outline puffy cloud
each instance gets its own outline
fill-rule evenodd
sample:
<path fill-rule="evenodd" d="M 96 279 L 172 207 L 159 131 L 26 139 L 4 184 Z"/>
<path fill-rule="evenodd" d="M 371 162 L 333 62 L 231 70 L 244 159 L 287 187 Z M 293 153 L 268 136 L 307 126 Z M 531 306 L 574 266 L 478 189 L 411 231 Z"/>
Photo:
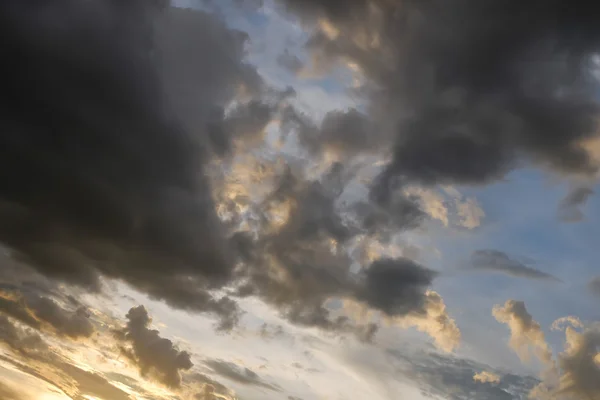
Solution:
<path fill-rule="evenodd" d="M 561 374 L 558 387 L 555 391 L 560 395 L 570 396 L 573 398 L 582 400 L 600 397 L 600 353 L 598 350 L 600 346 L 600 331 L 597 326 L 586 329 L 581 333 L 570 327 L 566 327 L 566 339 L 564 352 L 560 353 L 558 357 L 558 365 L 560 368 Z"/>
<path fill-rule="evenodd" d="M 519 278 L 542 280 L 561 282 L 561 280 L 550 274 L 528 266 L 517 260 L 511 257 L 502 251 L 485 249 L 487 250 L 478 250 L 473 253 L 471 257 L 471 267 L 476 270 L 496 272 Z"/>
<path fill-rule="evenodd" d="M 552 325 L 553 330 L 565 330 L 565 348 L 557 357 L 557 370 L 552 374 L 546 374 L 544 381 L 534 388 L 530 394 L 530 398 L 544 400 L 548 399 L 569 400 L 584 400 L 600 398 L 600 330 L 597 323 L 590 326 L 584 326 L 578 318 L 571 316 L 556 319 Z"/>
<path fill-rule="evenodd" d="M 425 333 L 434 339 L 435 344 L 441 349 L 447 352 L 451 352 L 459 346 L 461 338 L 461 334 L 460 330 L 453 319 L 448 314 L 445 303 L 440 295 L 433 291 L 427 291 L 425 295 L 426 297 L 423 313 L 413 313 L 403 318 L 397 319 L 397 325 L 404 327 L 413 327 L 420 331 Z"/>
<path fill-rule="evenodd" d="M 532 349 L 534 354 L 545 366 L 553 366 L 552 352 L 548 345 L 544 334 L 538 322 L 536 322 L 528 312 L 523 301 L 507 300 L 503 306 L 498 305 L 493 308 L 493 315 L 498 321 L 507 325 L 511 332 L 510 345 L 520 358 L 524 361 L 529 361 Z"/>
<path fill-rule="evenodd" d="M 550 328 L 553 330 L 563 330 L 569 325 L 575 328 L 583 328 L 584 326 L 582 322 L 577 317 L 573 316 L 565 316 L 567 317 L 562 317 L 554 321 Z"/>
<path fill-rule="evenodd" d="M 158 331 L 150 328 L 151 319 L 143 305 L 130 309 L 126 316 L 128 320 L 126 327 L 117 332 L 120 339 L 131 346 L 122 348 L 123 353 L 138 367 L 142 376 L 152 376 L 162 383 L 170 387 L 177 388 L 181 383 L 180 371 L 187 371 L 193 366 L 190 353 L 184 351 L 180 351 L 171 340 L 161 337 Z"/>
<path fill-rule="evenodd" d="M 484 371 L 482 371 L 477 373 L 473 376 L 473 380 L 477 382 L 486 383 L 494 383 L 496 384 L 500 382 L 500 376 L 492 372 Z"/>

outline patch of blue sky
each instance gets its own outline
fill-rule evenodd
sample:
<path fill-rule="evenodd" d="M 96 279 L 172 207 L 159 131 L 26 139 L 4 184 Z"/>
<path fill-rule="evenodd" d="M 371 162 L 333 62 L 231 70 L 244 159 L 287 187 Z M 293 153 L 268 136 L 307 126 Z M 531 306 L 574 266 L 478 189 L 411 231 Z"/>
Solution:
<path fill-rule="evenodd" d="M 599 198 L 593 195 L 584 209 L 587 218 L 578 223 L 564 223 L 557 218 L 557 209 L 570 187 L 564 182 L 550 182 L 542 172 L 529 169 L 512 172 L 505 181 L 482 188 L 460 188 L 461 192 L 478 199 L 486 213 L 483 225 L 475 230 L 458 233 L 445 230 L 428 233 L 442 255 L 442 259 L 431 258 L 431 265 L 443 272 L 433 287 L 441 294 L 463 332 L 466 343 L 476 347 L 480 356 L 485 354 L 486 342 L 492 342 L 488 338 L 484 341 L 479 338 L 500 329 L 499 335 L 503 332 L 491 315 L 492 307 L 509 299 L 524 300 L 530 312 L 545 330 L 552 345 L 558 348 L 564 335 L 549 332 L 549 327 L 556 318 L 568 315 L 578 315 L 584 320 L 598 320 L 597 300 L 587 294 L 585 285 L 590 277 L 597 275 L 597 262 L 600 251 L 595 243 L 600 235 Z M 471 251 L 487 248 L 501 250 L 514 257 L 535 260 L 530 266 L 554 275 L 561 279 L 564 283 L 541 280 L 531 280 L 484 272 L 472 273 L 461 271 L 460 267 L 467 266 Z"/>

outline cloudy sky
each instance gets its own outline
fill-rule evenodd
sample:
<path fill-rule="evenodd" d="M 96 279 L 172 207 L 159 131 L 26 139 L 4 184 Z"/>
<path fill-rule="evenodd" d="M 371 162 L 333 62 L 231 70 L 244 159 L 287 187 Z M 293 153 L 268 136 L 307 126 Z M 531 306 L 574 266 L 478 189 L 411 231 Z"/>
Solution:
<path fill-rule="evenodd" d="M 585 1 L 439 0 L 172 0 L 2 1 L 0 17 L 3 68 L 0 106 L 0 400 L 286 400 L 509 399 L 600 400 L 600 241 L 600 201 L 597 196 L 600 173 L 600 7 Z"/>

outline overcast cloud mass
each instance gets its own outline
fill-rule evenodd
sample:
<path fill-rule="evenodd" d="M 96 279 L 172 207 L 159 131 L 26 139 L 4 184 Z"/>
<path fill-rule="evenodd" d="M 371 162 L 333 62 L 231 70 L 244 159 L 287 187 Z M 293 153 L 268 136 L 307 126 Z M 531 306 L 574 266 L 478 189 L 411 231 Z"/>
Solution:
<path fill-rule="evenodd" d="M 599 259 L 600 95 L 600 6 L 588 1 L 344 0 L 83 0 L 7 1 L 0 5 L 0 40 L 3 64 L 0 98 L 0 398 L 12 400 L 122 400 L 501 399 L 600 400 Z"/>

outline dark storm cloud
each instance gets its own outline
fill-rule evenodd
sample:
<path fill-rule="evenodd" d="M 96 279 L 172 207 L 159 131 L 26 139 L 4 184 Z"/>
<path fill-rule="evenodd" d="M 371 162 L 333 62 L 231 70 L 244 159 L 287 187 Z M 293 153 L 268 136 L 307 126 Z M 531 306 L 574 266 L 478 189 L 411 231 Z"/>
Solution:
<path fill-rule="evenodd" d="M 158 331 L 150 328 L 151 319 L 143 305 L 130 309 L 126 316 L 128 321 L 124 329 L 117 332 L 117 337 L 132 346 L 122 348 L 122 353 L 138 367 L 142 376 L 151 376 L 169 387 L 176 388 L 180 386 L 181 382 L 180 371 L 186 371 L 192 368 L 191 356 L 188 352 L 179 350 L 171 340 L 161 337 Z"/>
<path fill-rule="evenodd" d="M 528 266 L 517 260 L 511 257 L 505 253 L 497 250 L 476 250 L 471 257 L 471 267 L 476 270 L 496 272 L 519 278 L 520 278 L 555 281 L 560 282 L 560 279 L 550 274 Z"/>
<path fill-rule="evenodd" d="M 423 267 L 412 260 L 403 258 L 389 259 L 384 259 L 375 260 L 364 272 L 364 286 L 359 289 L 356 298 L 363 301 L 374 309 L 378 309 L 391 316 L 406 315 L 410 313 L 418 313 L 424 311 L 425 303 L 425 292 L 432 282 L 437 273 Z"/>
<path fill-rule="evenodd" d="M 578 187 L 570 191 L 560 203 L 558 212 L 560 219 L 566 222 L 579 222 L 585 217 L 581 209 L 585 205 L 588 200 L 594 193 L 593 189 L 583 186 L 585 187 Z"/>
<path fill-rule="evenodd" d="M 307 46 L 317 59 L 354 63 L 368 81 L 362 91 L 370 97 L 369 109 L 372 119 L 381 122 L 381 130 L 394 129 L 397 137 L 394 158 L 383 175 L 383 182 L 394 177 L 424 183 L 484 183 L 501 177 L 511 169 L 527 162 L 567 173 L 590 174 L 598 169 L 581 143 L 598 135 L 596 119 L 599 109 L 597 98 L 599 86 L 592 73 L 597 66 L 593 55 L 600 50 L 600 30 L 596 17 L 600 9 L 597 4 L 581 0 L 574 3 L 561 0 L 527 2 L 492 0 L 474 3 L 466 0 L 401 1 L 389 0 L 326 1 L 322 0 L 279 0 L 292 12 L 297 14 L 304 23 L 314 27 L 328 20 L 328 29 L 316 29 Z"/>
<path fill-rule="evenodd" d="M 207 360 L 205 363 L 213 372 L 225 378 L 242 384 L 262 387 L 270 390 L 278 392 L 282 390 L 277 386 L 266 382 L 257 374 L 253 371 L 247 368 L 239 366 L 233 363 L 220 360 Z"/>
<path fill-rule="evenodd" d="M 100 0 L 84 1 L 71 0 L 46 2 L 3 2 L 0 8 L 0 34 L 4 57 L 3 89 L 0 102 L 0 238 L 19 258 L 47 275 L 92 289 L 99 289 L 99 275 L 121 279 L 153 297 L 167 301 L 172 306 L 215 313 L 229 321 L 238 310 L 230 299 L 213 299 L 206 289 L 219 286 L 228 281 L 232 266 L 203 170 L 211 140 L 208 126 L 215 109 L 222 108 L 240 90 L 251 94 L 261 90 L 262 81 L 254 69 L 243 62 L 245 34 L 227 29 L 221 21 L 205 13 L 172 8 L 160 11 L 153 2 Z"/>
<path fill-rule="evenodd" d="M 364 341 L 372 341 L 378 329 L 376 324 L 359 325 L 330 306 L 330 301 L 337 299 L 351 299 L 392 316 L 420 315 L 425 312 L 425 292 L 436 274 L 407 259 L 384 259 L 363 266 L 364 272 L 357 276 L 351 269 L 353 261 L 343 248 L 360 235 L 375 235 L 399 230 L 407 226 L 416 226 L 422 212 L 410 199 L 394 197 L 378 203 L 364 204 L 365 208 L 345 207 L 338 200 L 348 181 L 344 165 L 335 162 L 318 180 L 307 179 L 303 174 L 288 167 L 277 179 L 274 189 L 255 210 L 259 223 L 256 236 L 241 232 L 236 234 L 233 241 L 243 264 L 237 277 L 241 283 L 236 290 L 238 296 L 256 296 L 278 309 L 285 318 L 297 325 L 315 327 L 334 333 L 349 333 Z M 273 210 L 287 209 L 283 222 L 275 223 L 272 218 Z"/>

